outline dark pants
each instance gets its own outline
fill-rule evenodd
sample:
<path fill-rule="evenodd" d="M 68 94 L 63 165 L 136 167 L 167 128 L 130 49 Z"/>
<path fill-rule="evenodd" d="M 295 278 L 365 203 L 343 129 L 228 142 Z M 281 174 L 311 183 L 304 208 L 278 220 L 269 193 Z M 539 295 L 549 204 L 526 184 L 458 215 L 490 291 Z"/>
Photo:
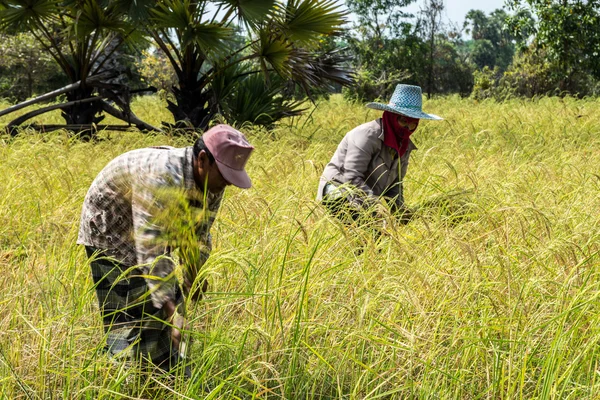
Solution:
<path fill-rule="evenodd" d="M 164 311 L 155 307 L 151 301 L 147 284 L 140 269 L 133 267 L 128 267 L 102 255 L 102 251 L 86 245 L 86 252 L 90 262 L 92 274 L 106 336 L 106 349 L 112 356 L 149 362 L 165 370 L 171 370 L 179 363 L 180 359 L 178 352 L 173 346 L 171 340 L 172 328 L 168 323 L 164 322 L 167 318 Z M 177 305 L 183 302 L 183 296 L 178 289 L 176 300 Z"/>

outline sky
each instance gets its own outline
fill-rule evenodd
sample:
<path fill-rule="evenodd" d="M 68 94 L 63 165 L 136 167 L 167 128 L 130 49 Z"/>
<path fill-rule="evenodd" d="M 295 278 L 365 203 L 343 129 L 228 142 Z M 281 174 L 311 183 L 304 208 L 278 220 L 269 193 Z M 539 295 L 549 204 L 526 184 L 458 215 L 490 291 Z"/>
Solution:
<path fill-rule="evenodd" d="M 498 8 L 503 8 L 505 1 L 503 0 L 444 0 L 445 9 L 443 12 L 444 23 L 448 23 L 450 21 L 462 27 L 466 13 L 471 9 L 475 9 L 485 11 L 486 15 Z M 405 11 L 416 14 L 420 9 L 423 6 L 424 0 L 417 0 L 416 2 L 405 8 Z"/>
<path fill-rule="evenodd" d="M 496 9 L 504 7 L 505 0 L 444 0 L 445 9 L 443 12 L 444 23 L 448 23 L 450 21 L 462 27 L 466 13 L 472 9 L 476 9 L 481 10 L 488 14 Z M 404 9 L 404 11 L 414 14 L 418 13 L 423 6 L 425 0 L 416 0 L 414 3 Z M 209 10 L 214 11 L 215 7 L 209 3 L 208 8 Z M 338 4 L 343 4 L 344 0 L 338 0 Z"/>
<path fill-rule="evenodd" d="M 470 9 L 476 9 L 484 11 L 486 15 L 495 10 L 504 6 L 505 0 L 444 0 L 445 8 L 443 12 L 443 22 L 447 24 L 451 22 L 461 28 L 466 14 Z M 412 4 L 402 10 L 414 14 L 418 13 L 426 0 L 417 0 Z M 214 7 L 209 2 L 209 10 L 214 11 Z M 343 4 L 344 0 L 338 0 L 338 4 Z M 355 20 L 351 16 L 350 20 Z"/>

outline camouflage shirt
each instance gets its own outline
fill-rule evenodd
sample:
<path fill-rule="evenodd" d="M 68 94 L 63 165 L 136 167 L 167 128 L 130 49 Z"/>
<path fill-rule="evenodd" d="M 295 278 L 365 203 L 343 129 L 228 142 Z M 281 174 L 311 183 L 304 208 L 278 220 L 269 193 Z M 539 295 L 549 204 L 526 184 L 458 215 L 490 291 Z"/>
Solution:
<path fill-rule="evenodd" d="M 86 195 L 83 206 L 77 243 L 104 250 L 106 254 L 125 266 L 138 266 L 144 274 L 155 306 L 161 308 L 166 300 L 174 298 L 177 283 L 172 251 L 177 249 L 184 279 L 193 282 L 199 269 L 209 256 L 212 247 L 210 229 L 222 199 L 223 191 L 216 194 L 197 188 L 193 175 L 193 151 L 191 147 L 177 148 L 163 146 L 130 151 L 112 160 L 96 177 Z"/>

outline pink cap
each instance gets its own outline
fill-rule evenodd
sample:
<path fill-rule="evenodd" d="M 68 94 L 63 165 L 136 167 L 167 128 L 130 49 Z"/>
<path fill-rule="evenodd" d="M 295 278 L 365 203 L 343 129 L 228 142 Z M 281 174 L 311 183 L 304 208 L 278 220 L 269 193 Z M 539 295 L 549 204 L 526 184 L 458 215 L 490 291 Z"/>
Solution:
<path fill-rule="evenodd" d="M 234 185 L 241 188 L 251 188 L 251 180 L 244 168 L 254 148 L 247 140 L 241 132 L 228 125 L 221 124 L 213 127 L 204 133 L 202 137 L 206 146 L 215 158 L 218 168 L 225 180 Z"/>

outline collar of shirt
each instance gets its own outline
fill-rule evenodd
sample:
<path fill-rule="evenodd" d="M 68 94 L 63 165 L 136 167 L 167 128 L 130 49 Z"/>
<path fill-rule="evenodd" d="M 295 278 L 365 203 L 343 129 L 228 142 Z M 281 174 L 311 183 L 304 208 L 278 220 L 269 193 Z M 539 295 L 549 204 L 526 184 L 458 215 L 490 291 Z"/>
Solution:
<path fill-rule="evenodd" d="M 194 178 L 193 169 L 193 147 L 186 147 L 185 150 L 183 170 L 183 174 L 184 186 L 185 190 L 192 190 L 197 189 L 203 191 L 196 186 Z"/>

